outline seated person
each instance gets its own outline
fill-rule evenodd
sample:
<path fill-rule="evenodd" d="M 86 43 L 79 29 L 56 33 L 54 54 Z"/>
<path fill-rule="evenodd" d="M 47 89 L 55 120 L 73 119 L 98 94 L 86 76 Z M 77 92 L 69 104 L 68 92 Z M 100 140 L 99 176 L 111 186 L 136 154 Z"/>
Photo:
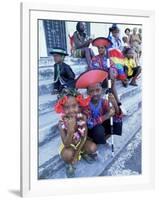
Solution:
<path fill-rule="evenodd" d="M 142 43 L 141 38 L 137 33 L 137 29 L 135 26 L 133 29 L 133 32 L 130 36 L 130 47 L 134 49 L 134 51 L 135 57 L 138 63 L 139 63 L 141 54 L 141 45 Z"/>
<path fill-rule="evenodd" d="M 117 103 L 121 104 L 120 103 L 117 93 L 116 88 L 116 80 L 117 78 L 121 80 L 122 79 L 126 79 L 125 73 L 124 72 L 124 68 L 122 72 L 122 68 L 121 66 L 119 70 L 117 67 L 117 65 L 112 62 L 111 61 L 108 57 L 107 53 L 106 48 L 109 48 L 111 45 L 112 44 L 110 40 L 106 38 L 102 37 L 98 37 L 92 41 L 92 45 L 97 47 L 98 48 L 98 52 L 99 54 L 93 57 L 92 60 L 92 69 L 102 69 L 108 72 L 111 80 L 112 82 L 112 91 L 114 96 L 115 96 Z M 103 81 L 102 87 L 107 87 L 107 79 Z"/>
<path fill-rule="evenodd" d="M 55 62 L 54 67 L 54 82 L 53 80 L 54 89 L 52 93 L 52 94 L 56 93 L 60 93 L 61 92 L 63 88 L 74 88 L 74 83 L 75 75 L 73 71 L 70 66 L 65 63 L 64 62 L 64 57 L 68 55 L 64 49 L 60 48 L 55 48 L 50 51 L 50 54 L 53 55 L 53 58 Z"/>
<path fill-rule="evenodd" d="M 88 65 L 88 68 L 92 67 L 91 66 L 91 59 L 94 54 L 91 48 L 89 48 L 90 42 L 91 44 L 92 39 L 88 38 L 85 32 L 83 31 L 85 31 L 85 27 L 83 22 L 78 22 L 76 26 L 76 30 L 73 35 L 74 44 L 75 52 L 75 57 L 85 57 Z"/>
<path fill-rule="evenodd" d="M 110 39 L 112 43 L 111 48 L 114 48 L 122 50 L 122 42 L 119 36 L 120 32 L 120 30 L 117 25 L 118 24 L 113 24 L 112 27 L 109 28 L 109 32 L 108 39 Z"/>
<path fill-rule="evenodd" d="M 129 84 L 133 86 L 137 86 L 136 80 L 138 76 L 141 72 L 141 68 L 140 66 L 136 66 L 136 63 L 134 58 L 135 54 L 134 50 L 132 49 L 134 48 L 127 48 L 126 50 L 125 48 L 124 54 L 125 56 L 124 61 L 124 65 L 125 73 L 127 74 L 127 78 L 132 80 L 131 81 Z"/>

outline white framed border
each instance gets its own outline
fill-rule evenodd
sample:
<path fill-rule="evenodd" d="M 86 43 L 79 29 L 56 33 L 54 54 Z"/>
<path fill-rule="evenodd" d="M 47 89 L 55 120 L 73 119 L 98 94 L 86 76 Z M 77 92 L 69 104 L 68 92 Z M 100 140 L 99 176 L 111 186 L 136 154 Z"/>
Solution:
<path fill-rule="evenodd" d="M 146 189 L 154 188 L 155 178 L 155 148 L 154 113 L 155 109 L 154 98 L 155 75 L 154 60 L 154 36 L 151 31 L 154 26 L 154 11 L 131 10 L 111 9 L 106 8 L 80 7 L 63 5 L 63 7 L 51 4 L 41 4 L 23 3 L 21 6 L 21 196 L 39 196 L 61 194 L 61 188 L 64 194 L 89 193 L 125 190 Z M 142 96 L 143 100 L 142 111 L 142 175 L 136 176 L 108 177 L 86 178 L 55 180 L 37 180 L 37 173 L 38 169 L 37 154 L 38 150 L 37 143 L 37 109 L 37 81 L 38 60 L 37 25 L 37 19 L 54 19 L 65 20 L 82 21 L 99 22 L 137 24 L 141 24 L 143 28 L 143 87 Z"/>

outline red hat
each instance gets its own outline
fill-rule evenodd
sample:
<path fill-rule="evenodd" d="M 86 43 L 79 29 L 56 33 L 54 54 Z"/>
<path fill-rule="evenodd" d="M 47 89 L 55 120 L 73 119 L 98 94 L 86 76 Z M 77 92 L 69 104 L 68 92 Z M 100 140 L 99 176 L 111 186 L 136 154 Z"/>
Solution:
<path fill-rule="evenodd" d="M 99 37 L 97 38 L 92 41 L 92 45 L 98 47 L 99 46 L 103 46 L 108 47 L 112 45 L 111 39 L 110 41 L 108 38 L 101 37 Z"/>
<path fill-rule="evenodd" d="M 88 88 L 89 86 L 94 84 L 103 82 L 108 76 L 108 74 L 105 70 L 99 69 L 91 69 L 93 70 L 89 70 L 81 74 L 77 79 L 75 85 L 76 88 Z"/>

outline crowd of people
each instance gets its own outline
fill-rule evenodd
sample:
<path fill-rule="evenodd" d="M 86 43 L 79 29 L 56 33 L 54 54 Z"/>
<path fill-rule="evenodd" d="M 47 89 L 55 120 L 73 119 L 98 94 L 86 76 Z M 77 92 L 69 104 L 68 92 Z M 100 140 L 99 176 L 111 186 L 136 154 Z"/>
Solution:
<path fill-rule="evenodd" d="M 141 66 L 139 65 L 142 52 L 141 50 L 142 40 L 142 29 L 139 29 L 137 34 L 137 28 L 134 28 L 132 31 L 128 28 L 125 29 L 125 35 L 120 39 L 120 30 L 116 24 L 113 24 L 109 29 L 109 35 L 106 37 L 100 37 L 93 39 L 88 37 L 85 31 L 85 27 L 83 22 L 78 22 L 76 26 L 76 30 L 73 35 L 73 42 L 72 55 L 76 57 L 86 58 L 88 69 L 77 78 L 75 74 L 70 66 L 64 62 L 64 57 L 68 55 L 65 49 L 59 48 L 55 48 L 50 52 L 53 56 L 55 62 L 54 69 L 53 94 L 58 94 L 58 100 L 55 106 L 55 111 L 61 114 L 61 119 L 59 122 L 59 126 L 62 142 L 60 149 L 61 158 L 67 163 L 66 168 L 66 173 L 68 177 L 75 177 L 75 168 L 74 166 L 82 157 L 86 162 L 91 163 L 95 161 L 98 157 L 97 150 L 97 145 L 100 144 L 107 146 L 107 140 L 111 135 L 111 131 L 110 118 L 113 118 L 114 131 L 113 134 L 120 135 L 122 134 L 122 111 L 120 107 L 122 103 L 118 96 L 118 92 L 116 88 L 116 81 L 120 80 L 124 87 L 132 86 L 137 88 L 137 78 L 141 72 Z M 109 91 L 108 99 L 104 99 L 103 96 L 108 87 L 109 87 L 108 80 L 111 80 L 111 89 Z M 87 89 L 87 97 L 85 98 L 79 91 L 80 87 Z M 98 55 L 94 55 L 94 51 L 90 48 L 90 44 L 98 49 Z"/>

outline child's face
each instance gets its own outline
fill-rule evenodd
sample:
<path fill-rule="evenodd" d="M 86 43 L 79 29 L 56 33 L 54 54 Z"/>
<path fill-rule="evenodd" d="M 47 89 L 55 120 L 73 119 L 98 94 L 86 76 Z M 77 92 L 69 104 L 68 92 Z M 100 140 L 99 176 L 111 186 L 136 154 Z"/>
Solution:
<path fill-rule="evenodd" d="M 102 92 L 102 88 L 100 84 L 99 83 L 88 87 L 87 92 L 89 96 L 90 94 L 91 100 L 92 101 L 97 102 L 101 97 Z"/>
<path fill-rule="evenodd" d="M 130 31 L 128 30 L 127 29 L 125 33 L 128 37 L 130 35 Z"/>
<path fill-rule="evenodd" d="M 64 56 L 63 56 L 59 54 L 53 54 L 53 56 L 55 63 L 59 63 L 63 62 Z"/>
<path fill-rule="evenodd" d="M 127 43 L 128 42 L 128 38 L 126 37 L 124 37 L 122 38 L 124 43 Z"/>
<path fill-rule="evenodd" d="M 116 38 L 120 37 L 119 36 L 119 30 L 114 30 L 113 32 L 112 30 L 112 35 Z"/>
<path fill-rule="evenodd" d="M 82 21 L 80 24 L 80 30 L 83 32 L 85 29 L 85 25 Z"/>
<path fill-rule="evenodd" d="M 68 97 L 68 99 L 66 103 L 65 102 L 64 106 L 63 110 L 64 108 L 64 112 L 66 115 L 73 116 L 74 117 L 79 111 L 79 107 L 75 97 Z"/>
<path fill-rule="evenodd" d="M 134 51 L 133 50 L 129 50 L 127 53 L 127 57 L 130 58 L 134 58 Z"/>
<path fill-rule="evenodd" d="M 104 55 L 106 51 L 104 46 L 99 46 L 98 49 L 99 55 Z"/>

